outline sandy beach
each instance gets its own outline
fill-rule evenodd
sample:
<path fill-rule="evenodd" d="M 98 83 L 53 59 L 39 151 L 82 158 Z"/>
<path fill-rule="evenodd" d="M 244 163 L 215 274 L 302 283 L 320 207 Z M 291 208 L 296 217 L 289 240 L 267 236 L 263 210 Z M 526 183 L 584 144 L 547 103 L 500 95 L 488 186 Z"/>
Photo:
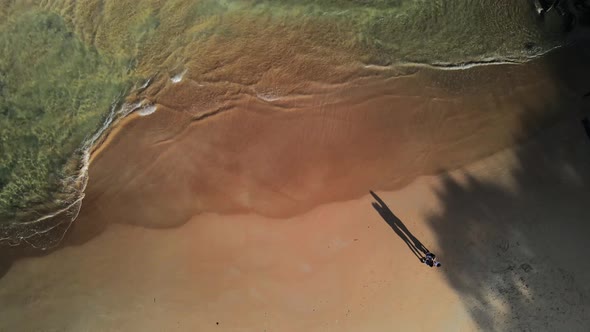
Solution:
<path fill-rule="evenodd" d="M 358 68 L 353 80 L 342 83 L 311 83 L 282 96 L 255 95 L 239 89 L 227 96 L 226 103 L 206 110 L 185 107 L 198 83 L 190 79 L 190 73 L 179 83 L 169 82 L 155 98 L 156 111 L 145 116 L 134 115 L 123 121 L 93 158 L 88 186 L 79 216 L 60 248 L 41 255 L 18 248 L 4 251 L 0 259 L 0 331 L 534 331 L 585 331 L 590 325 L 590 289 L 585 282 L 590 276 L 590 263 L 579 256 L 586 248 L 590 212 L 585 205 L 590 195 L 590 143 L 579 121 L 589 110 L 589 101 L 581 96 L 587 91 L 590 66 L 584 53 L 565 49 L 525 64 L 476 67 L 456 72 L 410 67 L 393 76 L 390 68 Z M 370 189 L 375 191 L 421 242 L 440 257 L 444 267 L 431 269 L 419 262 L 371 205 Z"/>
<path fill-rule="evenodd" d="M 377 192 L 416 236 L 441 258 L 445 266 L 436 270 L 419 263 L 404 244 L 371 207 L 369 195 L 353 200 L 322 205 L 300 216 L 284 219 L 270 219 L 251 214 L 225 216 L 206 214 L 195 217 L 180 227 L 163 230 L 124 225 L 111 225 L 100 235 L 81 245 L 70 246 L 44 257 L 19 260 L 2 279 L 0 298 L 11 305 L 2 311 L 2 330 L 43 331 L 162 331 L 166 330 L 233 331 L 388 331 L 395 329 L 419 331 L 530 330 L 558 330 L 583 331 L 588 325 L 588 287 L 583 283 L 589 276 L 590 264 L 577 260 L 575 253 L 584 252 L 590 214 L 579 202 L 588 195 L 588 175 L 581 172 L 590 166 L 590 144 L 577 144 L 585 139 L 572 119 L 540 141 L 515 149 L 506 150 L 444 176 L 423 176 L 397 192 Z M 546 159 L 564 162 L 558 168 Z M 532 268 L 525 273 L 526 263 Z"/>

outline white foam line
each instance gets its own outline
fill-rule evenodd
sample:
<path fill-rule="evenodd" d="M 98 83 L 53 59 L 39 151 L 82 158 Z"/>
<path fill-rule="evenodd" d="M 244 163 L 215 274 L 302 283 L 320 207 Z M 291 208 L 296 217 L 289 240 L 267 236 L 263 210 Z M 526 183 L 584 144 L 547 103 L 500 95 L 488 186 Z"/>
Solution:
<path fill-rule="evenodd" d="M 185 74 L 186 74 L 187 70 L 185 69 L 184 71 L 176 75 L 171 78 L 172 83 L 179 83 L 182 79 Z"/>
<path fill-rule="evenodd" d="M 138 110 L 139 117 L 140 116 L 146 116 L 154 113 L 157 109 L 157 105 L 148 105 Z"/>
<path fill-rule="evenodd" d="M 83 192 L 79 198 L 65 208 L 61 209 L 56 212 L 52 213 L 31 221 L 20 223 L 16 225 L 10 225 L 9 228 L 17 229 L 18 228 L 23 227 L 42 222 L 47 219 L 52 218 L 66 212 L 77 204 L 80 204 L 80 205 L 76 210 L 75 216 L 71 217 L 69 221 L 63 221 L 56 224 L 43 230 L 39 231 L 34 231 L 34 233 L 27 236 L 21 236 L 16 239 L 10 237 L 6 237 L 0 238 L 0 243 L 6 241 L 11 246 L 17 246 L 21 241 L 25 241 L 30 245 L 35 248 L 44 250 L 55 246 L 60 243 L 63 238 L 73 222 L 77 217 L 79 213 L 81 205 L 81 201 L 85 196 Z M 28 239 L 34 236 L 47 233 L 48 232 L 63 224 L 64 222 L 68 222 L 69 224 L 65 232 L 61 236 L 59 240 L 53 246 L 43 247 L 39 247 L 28 241 Z"/>
<path fill-rule="evenodd" d="M 398 63 L 386 66 L 370 64 L 364 64 L 363 68 L 383 71 L 401 67 L 415 67 L 430 68 L 440 70 L 463 70 L 483 66 L 506 65 L 520 65 L 534 60 L 552 51 L 567 45 L 559 45 L 539 53 L 522 59 L 512 58 L 498 59 L 500 58 L 484 58 L 478 61 L 459 63 L 438 63 L 408 62 Z"/>
<path fill-rule="evenodd" d="M 75 176 L 65 178 L 61 183 L 65 186 L 71 186 L 80 185 L 78 198 L 67 206 L 55 212 L 27 222 L 19 222 L 18 224 L 8 225 L 7 230 L 8 237 L 4 237 L 0 238 L 0 243 L 5 242 L 12 246 L 16 246 L 23 241 L 35 248 L 45 250 L 57 246 L 61 241 L 78 215 L 80 210 L 82 200 L 85 197 L 84 192 L 88 183 L 88 173 L 90 162 L 91 151 L 95 144 L 106 131 L 109 127 L 132 112 L 141 107 L 142 103 L 136 103 L 132 104 L 124 103 L 118 111 L 114 111 L 116 103 L 112 103 L 111 110 L 100 128 L 90 139 L 86 139 L 81 149 L 82 155 L 81 162 L 82 166 Z M 76 204 L 80 204 L 74 215 L 67 221 L 59 222 L 42 230 L 35 230 L 32 234 L 15 238 L 10 237 L 11 230 L 18 234 L 18 230 L 44 221 L 57 216 L 68 211 L 73 208 Z M 27 240 L 37 235 L 44 234 L 63 224 L 65 222 L 69 222 L 68 226 L 58 240 L 45 247 L 39 247 Z"/>
<path fill-rule="evenodd" d="M 281 98 L 275 95 L 270 93 L 265 93 L 267 94 L 256 94 L 257 98 L 267 102 L 271 102 L 276 101 L 281 99 Z"/>
<path fill-rule="evenodd" d="M 494 60 L 490 61 L 485 61 L 469 63 L 459 64 L 444 64 L 436 63 L 432 64 L 420 63 L 405 63 L 400 66 L 417 67 L 422 67 L 435 69 L 439 70 L 450 71 L 463 70 L 478 67 L 486 66 L 507 65 L 517 65 L 522 64 L 530 60 L 523 62 L 507 60 Z"/>
<path fill-rule="evenodd" d="M 150 78 L 138 89 L 142 90 L 148 87 L 152 80 L 152 78 Z"/>

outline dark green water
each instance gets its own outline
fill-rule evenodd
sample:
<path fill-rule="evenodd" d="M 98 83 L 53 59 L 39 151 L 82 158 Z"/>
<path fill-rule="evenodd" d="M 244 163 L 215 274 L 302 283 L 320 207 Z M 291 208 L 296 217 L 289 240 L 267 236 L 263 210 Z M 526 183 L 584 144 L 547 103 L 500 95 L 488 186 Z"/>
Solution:
<path fill-rule="evenodd" d="M 19 223 L 36 219 L 72 204 L 78 197 L 81 184 L 76 181 L 81 168 L 82 146 L 100 127 L 114 104 L 120 100 L 124 91 L 129 88 L 128 77 L 124 65 L 101 55 L 94 48 L 84 44 L 77 36 L 68 29 L 63 18 L 54 13 L 32 10 L 11 18 L 0 27 L 0 155 L 2 159 L 0 166 L 0 220 L 4 223 Z M 13 234 L 2 234 L 3 239 Z"/>

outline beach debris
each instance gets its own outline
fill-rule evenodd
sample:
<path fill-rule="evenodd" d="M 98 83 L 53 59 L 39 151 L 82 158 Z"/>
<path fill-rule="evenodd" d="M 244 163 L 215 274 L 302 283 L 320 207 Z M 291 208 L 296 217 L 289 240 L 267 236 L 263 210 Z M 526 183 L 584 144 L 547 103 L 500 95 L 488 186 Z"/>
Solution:
<path fill-rule="evenodd" d="M 531 271 L 532 270 L 532 266 L 526 263 L 524 263 L 520 265 L 520 267 L 523 271 L 527 273 Z"/>

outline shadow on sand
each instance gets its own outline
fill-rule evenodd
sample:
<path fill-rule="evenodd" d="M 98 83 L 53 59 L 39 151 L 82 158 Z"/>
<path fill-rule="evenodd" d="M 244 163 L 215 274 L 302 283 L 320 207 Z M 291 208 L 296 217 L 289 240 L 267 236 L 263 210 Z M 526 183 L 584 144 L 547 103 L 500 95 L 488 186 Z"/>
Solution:
<path fill-rule="evenodd" d="M 380 197 L 372 191 L 369 192 L 377 202 L 372 202 L 372 205 L 375 209 L 394 231 L 406 244 L 418 259 L 421 263 L 429 251 L 407 228 L 401 220 L 394 214 Z"/>
<path fill-rule="evenodd" d="M 584 256 L 588 249 L 588 237 L 590 230 L 590 142 L 580 122 L 590 112 L 590 101 L 583 97 L 587 86 L 583 83 L 590 75 L 590 48 L 575 55 L 549 64 L 558 91 L 557 100 L 546 107 L 546 113 L 554 116 L 545 119 L 543 127 L 531 119 L 522 118 L 522 132 L 531 138 L 512 151 L 506 151 L 493 156 L 486 161 L 446 175 L 435 189 L 442 210 L 427 217 L 427 222 L 436 235 L 439 248 L 448 268 L 441 271 L 455 290 L 481 331 L 588 331 L 590 324 L 590 286 L 590 261 Z"/>

